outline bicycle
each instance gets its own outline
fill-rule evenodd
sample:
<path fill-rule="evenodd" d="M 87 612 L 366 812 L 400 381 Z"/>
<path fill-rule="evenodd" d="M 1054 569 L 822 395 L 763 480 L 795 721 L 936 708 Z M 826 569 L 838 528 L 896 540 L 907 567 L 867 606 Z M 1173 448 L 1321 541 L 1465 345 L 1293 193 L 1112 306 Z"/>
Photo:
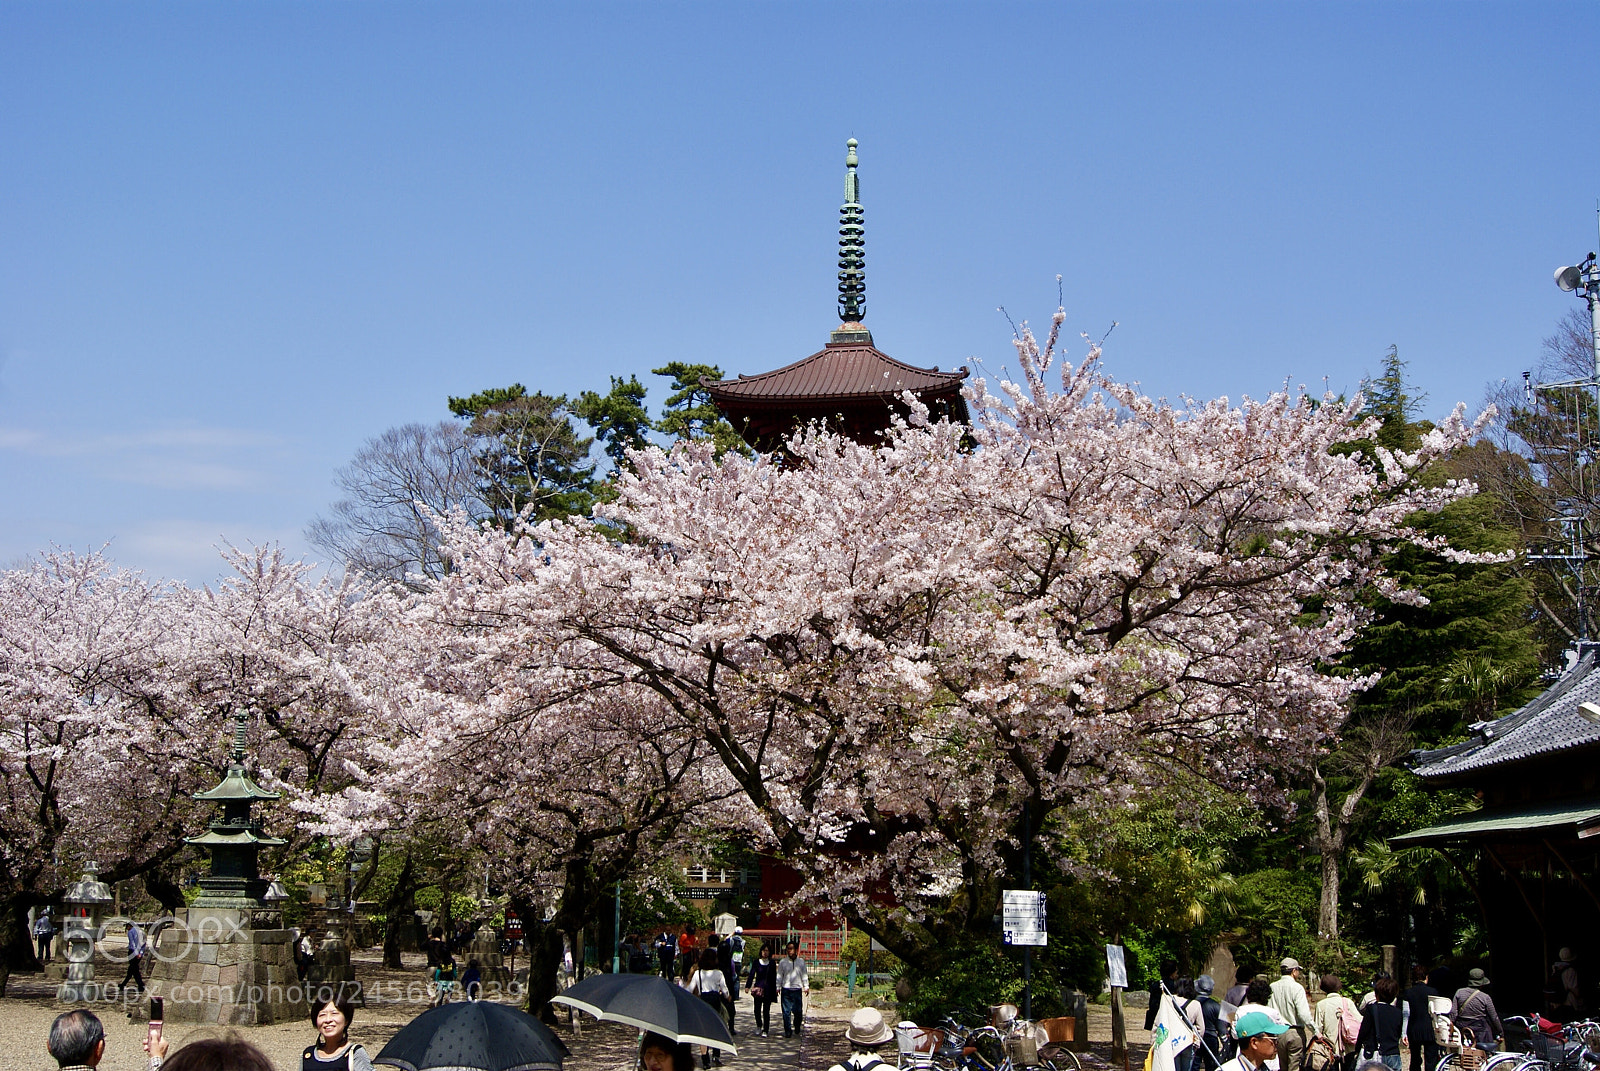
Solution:
<path fill-rule="evenodd" d="M 1481 1065 L 1479 1071 L 1552 1071 L 1548 1059 L 1548 1041 L 1539 1030 L 1536 1018 L 1513 1016 L 1503 1020 L 1506 1030 L 1506 1048 L 1489 1056 Z M 1527 1045 L 1527 1050 L 1517 1049 L 1514 1045 Z M 1514 1036 L 1513 1028 L 1520 1033 L 1521 1037 Z"/>
<path fill-rule="evenodd" d="M 1082 1064 L 1078 1056 L 1068 1046 L 1075 1038 L 1076 1019 L 1064 1017 L 1036 1021 L 1020 1018 L 1015 1005 L 1004 1004 L 993 1008 L 992 1028 L 1000 1032 L 1006 1058 L 1014 1068 L 1039 1068 L 1045 1071 L 1082 1071 Z"/>
<path fill-rule="evenodd" d="M 1048 1019 L 1039 1025 L 1026 1020 L 1006 1019 L 1004 1032 L 997 1026 L 970 1028 L 947 1016 L 938 1027 L 896 1026 L 895 1033 L 900 1058 L 898 1066 L 905 1071 L 1084 1071 L 1078 1055 L 1063 1046 L 1070 1040 L 1070 1029 L 1051 1031 Z M 1031 1038 L 1034 1043 L 1031 1052 L 1025 1042 Z"/>

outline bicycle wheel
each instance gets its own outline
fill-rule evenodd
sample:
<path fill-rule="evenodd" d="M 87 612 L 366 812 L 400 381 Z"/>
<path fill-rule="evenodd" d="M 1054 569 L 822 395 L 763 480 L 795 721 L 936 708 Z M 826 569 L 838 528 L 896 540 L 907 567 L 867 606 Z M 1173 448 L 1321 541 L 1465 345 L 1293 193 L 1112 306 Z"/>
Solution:
<path fill-rule="evenodd" d="M 1460 1052 L 1449 1052 L 1436 1065 L 1434 1071 L 1461 1071 Z"/>
<path fill-rule="evenodd" d="M 1508 1051 L 1493 1054 L 1480 1065 L 1479 1071 L 1523 1071 L 1529 1062 L 1535 1062 L 1526 1053 Z"/>
<path fill-rule="evenodd" d="M 1062 1049 L 1052 1054 L 1049 1060 L 1043 1062 L 1042 1066 L 1052 1071 L 1083 1071 L 1083 1065 L 1077 1054 L 1068 1049 Z"/>

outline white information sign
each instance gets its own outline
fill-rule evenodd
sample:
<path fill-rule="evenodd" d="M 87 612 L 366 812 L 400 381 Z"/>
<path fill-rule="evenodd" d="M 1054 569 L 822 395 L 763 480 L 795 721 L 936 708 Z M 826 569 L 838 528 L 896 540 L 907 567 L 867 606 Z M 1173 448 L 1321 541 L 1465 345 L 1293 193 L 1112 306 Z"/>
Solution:
<path fill-rule="evenodd" d="M 1003 942 L 1008 945 L 1041 947 L 1047 945 L 1046 908 L 1045 893 L 1031 890 L 1004 890 L 1002 896 L 1002 918 Z"/>
<path fill-rule="evenodd" d="M 1106 945 L 1106 952 L 1108 971 L 1108 982 L 1110 986 L 1126 989 L 1128 985 L 1128 979 L 1123 947 L 1119 945 Z"/>

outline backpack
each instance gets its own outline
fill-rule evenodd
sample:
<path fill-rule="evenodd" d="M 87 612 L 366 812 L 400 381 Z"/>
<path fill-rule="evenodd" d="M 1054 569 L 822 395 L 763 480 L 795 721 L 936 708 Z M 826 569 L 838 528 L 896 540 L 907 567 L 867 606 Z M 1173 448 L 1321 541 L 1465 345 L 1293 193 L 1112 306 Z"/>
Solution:
<path fill-rule="evenodd" d="M 1359 1016 L 1351 1016 L 1348 1012 L 1350 1005 L 1348 997 L 1335 1009 L 1338 1026 L 1339 1039 L 1344 1049 L 1353 1050 L 1358 1043 L 1361 1025 Z"/>

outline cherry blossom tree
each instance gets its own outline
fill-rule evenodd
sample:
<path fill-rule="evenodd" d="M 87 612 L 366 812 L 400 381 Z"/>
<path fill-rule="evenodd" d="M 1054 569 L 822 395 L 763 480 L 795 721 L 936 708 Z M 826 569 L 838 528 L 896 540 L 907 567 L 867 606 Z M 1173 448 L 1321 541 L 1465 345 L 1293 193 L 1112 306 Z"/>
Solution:
<path fill-rule="evenodd" d="M 193 792 L 212 786 L 223 773 L 236 713 L 247 715 L 260 779 L 287 791 L 293 802 L 349 783 L 339 745 L 376 706 L 363 690 L 363 664 L 389 660 L 383 599 L 360 600 L 351 582 L 311 581 L 308 565 L 287 560 L 280 548 L 226 552 L 235 572 L 214 591 L 152 582 L 95 554 L 50 553 L 0 578 L 0 829 L 0 943 L 9 965 L 31 962 L 24 922 L 28 909 L 56 900 L 92 858 L 107 881 L 162 874 L 210 814 L 190 800 Z M 295 810 L 279 806 L 262 816 L 293 838 L 287 852 L 305 847 Z"/>
<path fill-rule="evenodd" d="M 1470 491 L 1468 486 L 1420 487 L 1410 474 L 1472 435 L 1459 410 L 1410 453 L 1378 449 L 1372 459 L 1333 447 L 1374 433 L 1358 417 L 1360 405 L 1285 393 L 1239 403 L 1152 400 L 1101 375 L 1095 352 L 1050 386 L 1060 314 L 1044 347 L 1024 329 L 1018 340 L 1022 381 L 975 386 L 973 428 L 928 423 L 920 410 L 873 449 L 815 427 L 794 438 L 788 459 L 718 457 L 703 443 L 637 452 L 598 518 L 554 520 L 511 534 L 454 527 L 449 552 L 459 568 L 422 596 L 423 605 L 477 624 L 462 640 L 491 650 L 529 698 L 644 688 L 701 740 L 756 816 L 765 846 L 803 871 L 807 901 L 843 912 L 913 964 L 932 963 L 951 942 L 988 929 L 1002 886 L 1019 878 L 1022 841 L 1062 808 L 1114 807 L 1182 769 L 1265 799 L 1276 791 L 1260 770 L 1303 762 L 1334 738 L 1353 692 L 1370 682 L 1336 672 L 1339 658 L 1365 617 L 1358 595 L 1369 586 L 1406 599 L 1381 572 L 1380 552 L 1404 540 L 1451 552 L 1405 523 Z"/>
<path fill-rule="evenodd" d="M 578 937 L 614 884 L 694 837 L 730 791 L 725 779 L 707 782 L 701 748 L 687 726 L 649 689 L 625 685 L 593 690 L 586 675 L 574 675 L 565 686 L 542 664 L 527 666 L 521 628 L 483 607 L 434 599 L 387 603 L 394 640 L 387 661 L 372 664 L 372 694 L 381 696 L 381 716 L 365 721 L 350 767 L 353 784 L 301 805 L 319 818 L 315 829 L 343 839 L 376 834 L 402 841 L 437 840 L 445 830 L 456 850 L 487 862 L 494 887 L 505 893 L 523 920 L 531 959 L 529 1008 L 541 1008 L 551 994 L 561 950 L 560 931 Z"/>
<path fill-rule="evenodd" d="M 26 912 L 57 899 L 87 861 L 97 861 L 103 881 L 134 877 L 176 855 L 194 808 L 189 794 L 204 786 L 205 766 L 194 759 L 208 736 L 181 678 L 183 629 L 173 613 L 172 589 L 111 565 L 102 555 L 52 551 L 20 568 L 0 573 L 0 871 L 0 995 L 11 968 L 33 962 L 26 930 Z"/>
<path fill-rule="evenodd" d="M 1412 475 L 1474 434 L 1459 410 L 1412 450 L 1340 448 L 1376 435 L 1360 404 L 1282 392 L 1262 400 L 1156 401 L 1101 374 L 1095 351 L 1075 367 L 1055 358 L 1060 313 L 1043 347 L 1024 329 L 1017 340 L 1022 379 L 971 389 L 972 427 L 932 422 L 909 396 L 910 417 L 871 449 L 817 426 L 800 431 L 783 457 L 720 455 L 708 441 L 635 451 L 597 514 L 505 528 L 472 526 L 462 514 L 441 522 L 450 569 L 412 593 L 320 579 L 275 548 L 227 552 L 235 573 L 214 590 L 153 585 L 94 556 L 53 555 L 0 576 L 0 830 L 0 940 L 16 945 L 24 912 L 58 892 L 87 853 L 124 878 L 172 857 L 191 818 L 189 794 L 220 773 L 231 714 L 246 714 L 262 779 L 290 796 L 272 817 L 302 847 L 311 834 L 442 844 L 483 861 L 531 926 L 552 905 L 557 928 L 578 929 L 612 882 L 714 830 L 749 840 L 802 872 L 801 900 L 845 915 L 920 970 L 988 930 L 1002 888 L 1020 879 L 1022 852 L 1062 812 L 1109 813 L 1174 777 L 1197 775 L 1266 803 L 1281 797 L 1275 772 L 1306 765 L 1335 741 L 1352 695 L 1372 682 L 1339 667 L 1365 616 L 1363 594 L 1415 600 L 1383 573 L 1383 554 L 1405 542 L 1473 561 L 1406 522 L 1472 492 L 1464 482 L 1424 487 Z M 553 975 L 554 929 L 533 933 L 538 978 Z"/>

